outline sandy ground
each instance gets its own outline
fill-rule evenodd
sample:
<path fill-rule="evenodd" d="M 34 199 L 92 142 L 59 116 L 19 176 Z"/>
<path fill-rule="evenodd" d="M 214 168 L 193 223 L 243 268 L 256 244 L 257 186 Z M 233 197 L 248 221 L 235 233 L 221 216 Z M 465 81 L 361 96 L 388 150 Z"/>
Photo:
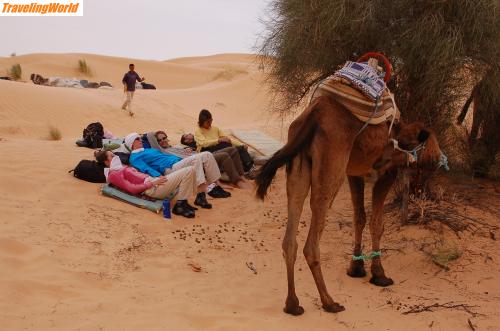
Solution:
<path fill-rule="evenodd" d="M 308 268 L 300 253 L 297 265 L 297 291 L 306 312 L 302 317 L 288 316 L 282 312 L 286 292 L 285 269 L 281 254 L 281 244 L 286 218 L 286 204 L 283 172 L 279 174 L 268 200 L 263 203 L 256 201 L 251 192 L 235 190 L 231 199 L 213 201 L 214 210 L 200 210 L 194 220 L 178 218 L 168 221 L 157 215 L 100 195 L 99 185 L 79 181 L 67 173 L 81 159 L 91 159 L 91 150 L 75 147 L 74 141 L 89 122 L 99 121 L 117 135 L 163 128 L 176 140 L 182 132 L 192 132 L 200 108 L 208 108 L 214 113 L 215 123 L 222 128 L 256 128 L 281 139 L 282 123 L 267 113 L 269 97 L 257 64 L 250 55 L 235 54 L 179 59 L 162 62 L 77 54 L 62 55 L 38 54 L 12 58 L 0 58 L 0 68 L 7 68 L 14 63 L 22 64 L 24 81 L 34 72 L 47 76 L 81 77 L 76 70 L 77 60 L 84 57 L 94 73 L 90 80 L 111 82 L 119 88 L 112 90 L 85 90 L 36 86 L 30 83 L 0 81 L 0 292 L 0 329 L 9 330 L 332 330 L 498 330 L 500 305 L 498 224 L 500 193 L 493 183 L 464 180 L 459 186 L 446 180 L 443 184 L 448 194 L 457 196 L 461 213 L 484 223 L 456 235 L 438 222 L 423 225 L 399 226 L 396 213 L 388 213 L 383 244 L 385 270 L 395 281 L 395 286 L 383 289 L 370 285 L 367 279 L 351 279 L 345 273 L 351 253 L 352 214 L 348 189 L 345 184 L 331 208 L 321 247 L 324 274 L 332 297 L 346 307 L 346 312 L 331 314 L 321 311 L 318 295 Z M 119 84 L 128 62 L 134 62 L 138 72 L 159 88 L 155 91 L 138 91 L 135 100 L 135 117 L 131 118 L 119 109 L 124 97 Z M 441 247 L 454 247 L 461 256 L 448 264 L 448 271 L 433 263 L 430 255 Z M 306 206 L 299 236 L 301 246 L 305 239 L 310 212 Z M 62 141 L 49 141 L 49 126 L 61 129 Z M 428 312 L 404 314 L 412 309 L 439 304 L 452 308 L 435 307 Z M 364 247 L 370 247 L 369 231 L 365 232 Z M 246 266 L 248 262 L 256 266 L 256 275 Z"/>

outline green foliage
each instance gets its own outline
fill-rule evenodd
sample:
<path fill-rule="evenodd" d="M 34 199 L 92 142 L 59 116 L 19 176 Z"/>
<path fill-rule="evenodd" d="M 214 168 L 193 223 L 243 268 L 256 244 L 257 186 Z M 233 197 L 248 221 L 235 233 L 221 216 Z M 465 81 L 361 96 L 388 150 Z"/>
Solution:
<path fill-rule="evenodd" d="M 498 61 L 500 38 L 500 24 L 498 18 L 498 0 L 465 0 L 443 1 L 427 0 L 369 1 L 347 0 L 273 0 L 270 5 L 270 16 L 265 21 L 267 28 L 259 46 L 269 73 L 270 82 L 283 102 L 278 107 L 284 112 L 300 102 L 314 83 L 331 74 L 347 60 L 355 60 L 367 51 L 377 51 L 386 54 L 392 62 L 395 74 L 389 85 L 396 96 L 396 101 L 406 121 L 419 120 L 432 125 L 440 132 L 452 123 L 458 101 L 469 93 L 471 87 L 483 75 L 487 68 Z"/>
<path fill-rule="evenodd" d="M 17 80 L 21 79 L 22 75 L 22 69 L 20 64 L 16 64 L 12 65 L 9 71 L 9 74 L 12 79 Z"/>
<path fill-rule="evenodd" d="M 81 58 L 78 62 L 78 68 L 79 72 L 85 75 L 90 76 L 92 75 L 92 72 L 90 67 L 86 62 L 86 60 L 82 59 Z"/>

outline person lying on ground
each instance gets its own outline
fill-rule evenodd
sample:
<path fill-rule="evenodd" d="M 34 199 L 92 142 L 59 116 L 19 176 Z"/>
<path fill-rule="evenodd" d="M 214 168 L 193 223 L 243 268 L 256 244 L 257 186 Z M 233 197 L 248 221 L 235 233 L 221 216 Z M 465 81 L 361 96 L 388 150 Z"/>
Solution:
<path fill-rule="evenodd" d="M 230 138 L 223 134 L 222 130 L 212 125 L 213 120 L 212 115 L 207 109 L 202 109 L 199 114 L 198 126 L 195 131 L 194 138 L 198 151 L 208 151 L 213 152 L 224 148 L 233 146 L 237 148 L 244 168 L 245 172 L 250 172 L 254 164 L 252 159 L 248 152 L 248 146 Z"/>
<path fill-rule="evenodd" d="M 198 188 L 198 193 L 195 200 L 195 205 L 208 209 L 212 208 L 212 205 L 207 202 L 205 193 L 208 185 L 217 181 L 221 175 L 216 162 L 212 154 L 208 153 L 201 153 L 182 159 L 174 155 L 164 154 L 157 150 L 153 149 L 144 149 L 140 136 L 136 133 L 131 133 L 125 137 L 125 145 L 131 152 L 129 160 L 130 164 L 138 170 L 153 177 L 158 177 L 179 169 L 190 166 L 194 167 L 196 179 L 196 184 Z M 216 198 L 221 198 L 225 196 L 217 195 Z"/>
<path fill-rule="evenodd" d="M 172 210 L 174 214 L 189 218 L 193 218 L 197 209 L 188 203 L 188 199 L 193 196 L 197 188 L 194 168 L 190 166 L 174 171 L 167 175 L 154 178 L 138 171 L 135 168 L 121 164 L 121 159 L 110 151 L 99 151 L 95 156 L 98 163 L 105 167 L 104 171 L 107 182 L 128 193 L 134 195 L 143 194 L 151 198 L 162 200 L 169 198 L 174 193 L 178 190 L 176 195 L 177 201 Z"/>
<path fill-rule="evenodd" d="M 242 176 L 244 172 L 238 151 L 235 147 L 228 147 L 212 153 L 218 165 L 220 172 L 224 171 L 229 178 L 229 182 L 234 186 L 243 189 L 251 189 L 252 185 L 245 180 Z M 164 131 L 158 131 L 156 132 L 151 132 L 146 134 L 148 142 L 148 145 L 164 153 L 178 156 L 183 159 L 196 154 L 196 148 L 192 148 L 188 146 L 184 147 L 174 147 L 170 145 L 167 135 Z M 219 195 L 217 194 L 224 195 L 224 191 L 220 185 L 217 185 L 207 192 L 210 196 Z M 231 195 L 227 192 L 227 196 Z"/>
<path fill-rule="evenodd" d="M 149 132 L 141 136 L 142 143 L 144 148 L 153 148 L 165 154 L 174 155 L 182 159 L 187 158 L 196 154 L 197 153 L 188 148 L 179 148 L 170 146 L 163 148 L 159 143 L 156 137 L 156 132 Z M 231 196 L 231 194 L 223 189 L 217 181 L 207 186 L 207 192 L 209 196 L 216 198 L 227 198 Z M 217 163 L 220 171 L 220 166 L 214 154 Z M 167 133 L 162 132 L 165 137 Z M 166 143 L 163 140 L 162 143 Z"/>
<path fill-rule="evenodd" d="M 242 189 L 251 189 L 252 185 L 243 177 L 245 173 L 237 147 L 229 146 L 213 152 L 212 153 L 216 160 L 220 170 L 225 172 L 228 176 L 231 183 L 235 186 Z M 197 150 L 197 146 L 192 133 L 182 135 L 180 143 L 186 145 L 189 150 L 193 152 Z M 158 131 L 155 136 L 158 142 L 158 144 L 168 152 L 168 147 L 169 145 L 167 135 L 162 131 Z"/>

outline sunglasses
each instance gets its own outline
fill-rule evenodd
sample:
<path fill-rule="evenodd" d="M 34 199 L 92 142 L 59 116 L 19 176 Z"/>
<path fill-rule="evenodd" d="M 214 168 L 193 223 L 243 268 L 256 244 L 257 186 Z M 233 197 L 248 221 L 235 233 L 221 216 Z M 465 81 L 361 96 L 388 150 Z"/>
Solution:
<path fill-rule="evenodd" d="M 162 142 L 163 141 L 168 141 L 168 137 L 165 137 L 157 139 L 158 143 Z"/>

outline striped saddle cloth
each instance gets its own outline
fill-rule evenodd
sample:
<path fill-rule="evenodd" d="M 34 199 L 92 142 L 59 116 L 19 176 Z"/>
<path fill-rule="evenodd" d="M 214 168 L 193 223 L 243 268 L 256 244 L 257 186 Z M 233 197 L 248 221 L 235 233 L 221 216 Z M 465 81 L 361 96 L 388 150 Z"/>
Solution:
<path fill-rule="evenodd" d="M 361 121 L 365 123 L 367 122 L 371 125 L 377 125 L 387 121 L 399 120 L 400 115 L 399 111 L 389 90 L 385 85 L 378 98 L 378 100 L 370 98 L 366 95 L 365 91 L 361 92 L 358 86 L 345 78 L 338 75 L 332 75 L 319 83 L 314 92 L 310 100 L 320 96 L 327 96 L 334 99 L 348 110 Z"/>

